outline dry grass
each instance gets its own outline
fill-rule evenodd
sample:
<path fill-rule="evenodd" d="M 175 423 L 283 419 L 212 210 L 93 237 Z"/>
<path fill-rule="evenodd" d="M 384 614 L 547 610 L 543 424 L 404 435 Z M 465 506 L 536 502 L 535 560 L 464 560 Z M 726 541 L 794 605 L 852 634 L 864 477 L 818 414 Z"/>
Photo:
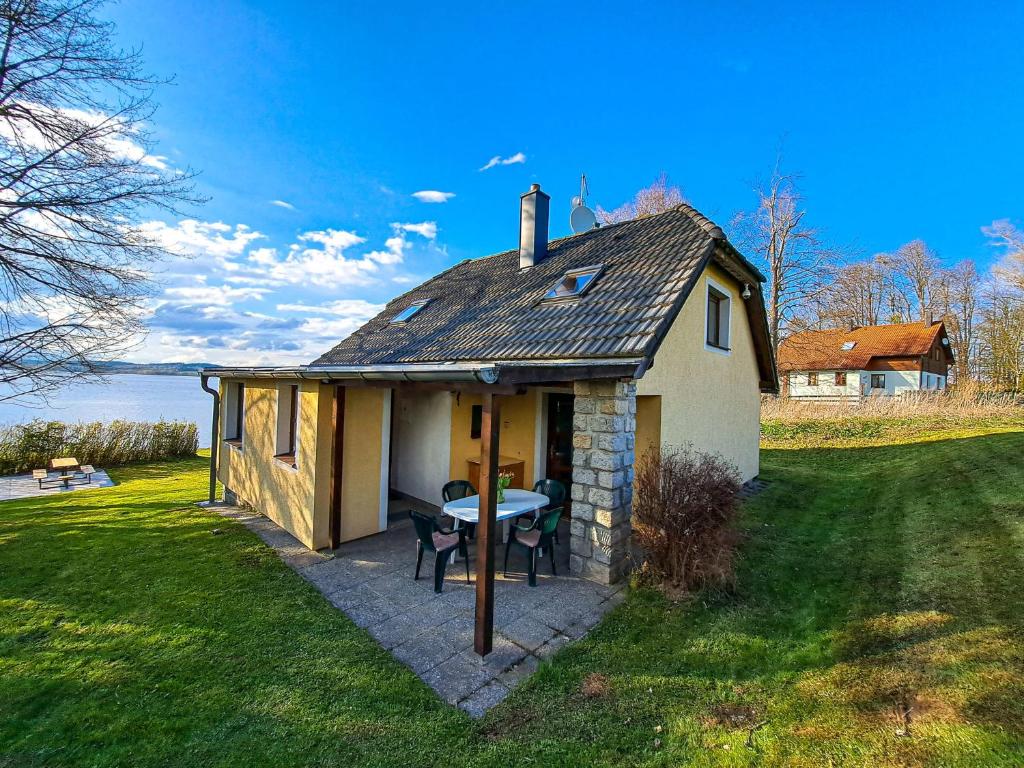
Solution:
<path fill-rule="evenodd" d="M 611 688 L 609 679 L 606 675 L 594 672 L 587 675 L 582 682 L 580 690 L 584 697 L 593 699 L 606 697 L 610 692 Z"/>
<path fill-rule="evenodd" d="M 778 397 L 763 397 L 761 411 L 762 421 L 787 422 L 832 419 L 906 418 L 939 416 L 943 417 L 976 419 L 996 417 L 1024 416 L 1024 395 L 1000 392 L 989 392 L 975 383 L 940 392 L 913 392 L 894 397 L 870 397 L 858 403 L 805 401 Z"/>
<path fill-rule="evenodd" d="M 858 403 L 828 402 L 812 402 L 772 397 L 763 397 L 761 411 L 763 447 L 801 447 L 831 445 L 850 446 L 887 443 L 899 444 L 915 440 L 925 440 L 953 429 L 981 427 L 990 428 L 1018 427 L 1024 424 L 1024 395 L 988 392 L 975 384 L 943 392 L 910 393 L 897 397 L 870 398 Z"/>

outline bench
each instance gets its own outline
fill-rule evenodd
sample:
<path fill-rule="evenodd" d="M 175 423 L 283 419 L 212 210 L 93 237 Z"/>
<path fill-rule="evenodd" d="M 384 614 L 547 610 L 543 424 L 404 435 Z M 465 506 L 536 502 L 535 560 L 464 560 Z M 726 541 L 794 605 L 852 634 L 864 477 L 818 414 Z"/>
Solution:
<path fill-rule="evenodd" d="M 82 465 L 72 472 L 62 471 L 58 476 L 51 476 L 46 469 L 33 469 L 32 474 L 33 479 L 37 481 L 40 489 L 51 487 L 62 484 L 67 489 L 73 484 L 78 485 L 87 485 L 91 483 L 91 477 L 96 471 L 92 465 Z"/>

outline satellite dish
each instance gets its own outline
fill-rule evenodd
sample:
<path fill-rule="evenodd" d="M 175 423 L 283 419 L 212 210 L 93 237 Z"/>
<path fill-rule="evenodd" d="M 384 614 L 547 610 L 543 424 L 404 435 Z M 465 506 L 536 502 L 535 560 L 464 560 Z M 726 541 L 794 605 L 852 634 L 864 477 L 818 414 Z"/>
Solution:
<path fill-rule="evenodd" d="M 584 205 L 580 204 L 573 208 L 570 217 L 570 226 L 574 234 L 578 234 L 592 230 L 597 226 L 597 218 L 593 211 Z"/>

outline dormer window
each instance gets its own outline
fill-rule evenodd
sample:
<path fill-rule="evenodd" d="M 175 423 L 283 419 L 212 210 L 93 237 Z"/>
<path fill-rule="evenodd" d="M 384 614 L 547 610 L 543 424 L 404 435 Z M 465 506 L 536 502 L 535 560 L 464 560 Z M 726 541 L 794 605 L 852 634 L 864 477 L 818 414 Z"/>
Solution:
<path fill-rule="evenodd" d="M 407 322 L 428 304 L 429 300 L 415 302 L 404 309 L 394 316 L 390 322 L 392 324 L 401 324 Z"/>
<path fill-rule="evenodd" d="M 603 265 L 595 265 L 567 271 L 551 289 L 544 295 L 544 300 L 554 300 L 575 298 L 586 292 L 603 269 Z"/>

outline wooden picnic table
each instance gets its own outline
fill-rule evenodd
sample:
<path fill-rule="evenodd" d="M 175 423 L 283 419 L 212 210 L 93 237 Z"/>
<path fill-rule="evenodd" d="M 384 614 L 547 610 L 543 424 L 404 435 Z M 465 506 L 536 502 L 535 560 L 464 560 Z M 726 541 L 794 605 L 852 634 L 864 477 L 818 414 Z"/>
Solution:
<path fill-rule="evenodd" d="M 53 458 L 50 463 L 51 469 L 59 471 L 63 474 L 73 473 L 73 472 L 77 471 L 80 465 L 76 457 L 62 457 L 60 458 Z"/>

